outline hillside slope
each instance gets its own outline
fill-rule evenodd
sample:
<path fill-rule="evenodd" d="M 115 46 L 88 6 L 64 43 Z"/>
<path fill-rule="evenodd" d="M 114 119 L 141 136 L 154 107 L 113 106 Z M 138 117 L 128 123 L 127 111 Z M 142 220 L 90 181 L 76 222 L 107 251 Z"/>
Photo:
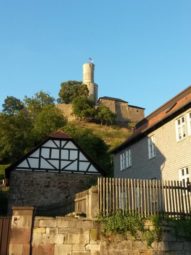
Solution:
<path fill-rule="evenodd" d="M 110 150 L 117 146 L 127 139 L 132 133 L 132 128 L 127 127 L 121 127 L 116 125 L 111 126 L 107 126 L 93 123 L 82 121 L 71 121 L 73 122 L 69 122 L 79 126 L 77 127 L 86 128 L 92 130 L 94 134 L 104 140 L 104 142 L 108 145 Z"/>

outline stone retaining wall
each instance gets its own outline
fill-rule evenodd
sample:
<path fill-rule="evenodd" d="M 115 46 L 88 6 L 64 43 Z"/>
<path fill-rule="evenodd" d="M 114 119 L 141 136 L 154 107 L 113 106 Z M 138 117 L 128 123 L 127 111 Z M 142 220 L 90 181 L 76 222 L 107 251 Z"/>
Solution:
<path fill-rule="evenodd" d="M 32 225 L 33 208 L 14 208 L 11 226 L 11 234 L 9 255 L 87 255 L 191 255 L 191 242 L 186 241 L 183 239 L 178 239 L 167 231 L 163 233 L 161 241 L 153 243 L 151 247 L 148 247 L 147 243 L 139 238 L 136 239 L 129 235 L 113 235 L 105 237 L 101 234 L 101 228 L 100 224 L 94 221 L 86 219 L 79 219 L 72 217 L 35 217 Z"/>

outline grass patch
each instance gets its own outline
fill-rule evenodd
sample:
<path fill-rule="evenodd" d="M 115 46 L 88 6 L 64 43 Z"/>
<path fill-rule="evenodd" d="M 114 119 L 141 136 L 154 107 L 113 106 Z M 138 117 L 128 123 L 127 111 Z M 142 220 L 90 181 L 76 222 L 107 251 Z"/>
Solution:
<path fill-rule="evenodd" d="M 72 123 L 82 128 L 86 128 L 91 130 L 94 134 L 102 139 L 109 147 L 109 149 L 113 149 L 115 147 L 119 145 L 127 139 L 132 133 L 131 129 L 128 127 L 120 127 L 116 125 L 109 126 L 97 124 L 95 123 L 91 123 L 83 121 L 73 121 Z"/>

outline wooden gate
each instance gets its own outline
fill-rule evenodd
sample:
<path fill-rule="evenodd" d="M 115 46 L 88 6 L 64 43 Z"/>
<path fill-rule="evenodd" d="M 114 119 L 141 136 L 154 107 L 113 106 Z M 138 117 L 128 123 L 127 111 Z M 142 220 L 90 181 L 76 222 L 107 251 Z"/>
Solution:
<path fill-rule="evenodd" d="M 11 217 L 0 217 L 0 255 L 8 255 L 9 238 L 10 231 L 10 227 Z"/>

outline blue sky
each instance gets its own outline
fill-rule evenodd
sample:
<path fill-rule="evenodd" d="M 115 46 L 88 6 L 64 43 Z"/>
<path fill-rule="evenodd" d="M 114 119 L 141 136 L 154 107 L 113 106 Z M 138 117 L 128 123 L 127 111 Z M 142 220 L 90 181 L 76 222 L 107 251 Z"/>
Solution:
<path fill-rule="evenodd" d="M 22 100 L 25 95 L 29 97 L 42 90 L 57 98 L 61 82 L 69 80 L 82 80 L 82 64 L 86 62 L 89 57 L 93 58 L 95 65 L 95 80 L 99 87 L 99 96 L 108 96 L 121 98 L 134 105 L 145 107 L 148 114 L 191 84 L 191 0 L 185 0 L 53 0 L 0 0 L 0 106 L 7 96 L 14 96 Z"/>

